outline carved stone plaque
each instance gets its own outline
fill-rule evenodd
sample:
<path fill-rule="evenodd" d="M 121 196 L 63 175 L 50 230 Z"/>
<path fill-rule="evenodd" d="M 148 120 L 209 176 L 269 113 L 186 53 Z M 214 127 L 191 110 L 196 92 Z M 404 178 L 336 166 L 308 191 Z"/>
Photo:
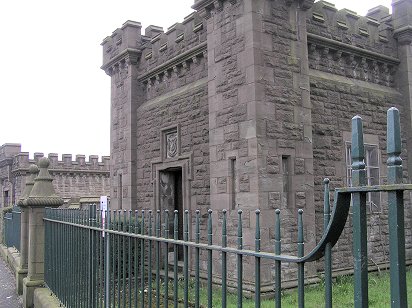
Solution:
<path fill-rule="evenodd" d="M 166 157 L 169 158 L 173 158 L 177 156 L 178 154 L 178 139 L 177 132 L 172 132 L 167 134 L 166 135 Z"/>

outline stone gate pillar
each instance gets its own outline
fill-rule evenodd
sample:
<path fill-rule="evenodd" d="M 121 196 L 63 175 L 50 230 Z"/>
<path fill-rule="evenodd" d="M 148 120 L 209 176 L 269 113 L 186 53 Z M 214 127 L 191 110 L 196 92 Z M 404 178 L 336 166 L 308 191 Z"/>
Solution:
<path fill-rule="evenodd" d="M 39 174 L 36 178 L 32 189 L 28 198 L 24 201 L 24 205 L 28 208 L 28 214 L 29 218 L 28 223 L 29 231 L 28 244 L 28 273 L 27 277 L 23 279 L 23 308 L 33 307 L 33 297 L 35 289 L 44 285 L 44 255 L 45 233 L 44 217 L 45 207 L 57 207 L 63 204 L 63 199 L 56 195 L 55 191 L 52 185 L 53 180 L 49 173 L 48 169 L 50 162 L 48 158 L 40 158 L 38 165 L 40 170 Z"/>
<path fill-rule="evenodd" d="M 25 205 L 25 201 L 29 196 L 33 188 L 35 179 L 39 172 L 39 168 L 35 165 L 30 165 L 29 170 L 29 174 L 27 178 L 26 185 L 21 197 L 17 204 L 21 209 L 21 225 L 20 248 L 20 264 L 16 271 L 16 286 L 17 292 L 20 296 L 23 292 L 23 279 L 27 276 L 28 270 L 28 250 L 29 230 L 28 228 L 29 218 L 28 214 L 29 210 Z"/>

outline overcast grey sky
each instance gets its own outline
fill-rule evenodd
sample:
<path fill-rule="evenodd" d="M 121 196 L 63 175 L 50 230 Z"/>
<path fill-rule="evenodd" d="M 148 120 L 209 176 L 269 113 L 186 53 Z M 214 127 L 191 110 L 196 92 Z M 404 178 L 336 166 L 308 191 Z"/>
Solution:
<path fill-rule="evenodd" d="M 23 151 L 30 152 L 31 158 L 34 152 L 83 154 L 109 155 L 110 101 L 110 79 L 100 68 L 102 61 L 102 50 L 100 44 L 104 38 L 127 20 L 140 21 L 144 28 L 151 24 L 167 28 L 191 13 L 191 6 L 195 0 L 115 0 L 18 0 L 8 1 L 2 0 L 0 4 L 0 26 L 2 37 L 0 52 L 2 70 L 0 88 L 1 115 L 0 120 L 0 145 L 6 143 L 21 143 Z M 365 15 L 367 10 L 380 4 L 390 7 L 391 0 L 328 0 L 336 4 L 337 8 L 347 8 L 355 11 L 361 15 Z"/>

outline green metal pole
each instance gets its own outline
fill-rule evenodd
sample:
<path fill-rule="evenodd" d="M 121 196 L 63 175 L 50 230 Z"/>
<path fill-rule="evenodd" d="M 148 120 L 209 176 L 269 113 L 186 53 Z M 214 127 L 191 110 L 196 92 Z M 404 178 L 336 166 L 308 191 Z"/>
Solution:
<path fill-rule="evenodd" d="M 208 267 L 207 271 L 208 277 L 208 284 L 207 288 L 208 302 L 208 308 L 212 308 L 212 296 L 213 298 L 212 289 L 212 250 L 208 249 L 208 256 L 207 261 Z M 213 237 L 212 228 L 212 211 L 210 208 L 208 211 L 208 222 L 207 226 L 208 236 L 208 245 L 212 245 L 212 235 Z"/>
<path fill-rule="evenodd" d="M 131 308 L 132 306 L 132 264 L 133 266 L 132 259 L 132 244 L 133 238 L 129 235 L 134 232 L 133 217 L 133 211 L 129 209 L 128 222 L 128 227 L 129 225 L 128 234 L 129 232 L 128 239 L 128 270 L 127 274 L 128 278 L 128 307 Z"/>
<path fill-rule="evenodd" d="M 114 239 L 111 242 L 113 248 L 111 257 L 112 263 L 112 285 L 113 295 L 112 293 L 113 301 L 113 306 L 116 306 L 116 284 L 117 286 L 116 280 L 117 272 L 118 256 L 116 250 L 117 252 L 117 245 L 119 241 L 118 236 L 118 235 L 113 234 L 113 236 L 110 240 Z M 117 230 L 117 211 L 113 209 L 113 215 L 112 230 Z"/>
<path fill-rule="evenodd" d="M 305 303 L 304 298 L 304 289 L 305 285 L 304 278 L 304 263 L 299 261 L 298 266 L 298 302 L 299 308 L 303 308 Z M 299 209 L 298 212 L 298 257 L 303 257 L 304 255 L 304 245 L 303 224 L 303 209 Z"/>
<path fill-rule="evenodd" d="M 363 308 L 368 307 L 368 270 L 367 247 L 366 203 L 366 192 L 352 193 L 353 219 L 353 243 L 354 265 L 354 300 L 355 308 Z M 367 185 L 364 158 L 364 151 L 363 134 L 362 121 L 359 116 L 355 116 L 352 120 L 352 186 L 354 187 Z"/>
<path fill-rule="evenodd" d="M 237 254 L 237 298 L 238 296 L 237 303 L 237 308 L 241 308 L 243 303 L 243 285 L 242 287 L 243 279 L 243 259 L 241 254 Z M 238 219 L 237 240 L 237 246 L 238 250 L 242 250 L 243 248 L 243 236 L 242 219 L 242 215 L 243 211 L 242 210 L 238 210 Z"/>
<path fill-rule="evenodd" d="M 174 297 L 173 295 L 174 303 L 174 307 L 177 308 L 178 304 L 178 245 L 174 243 L 174 258 L 173 263 L 174 273 Z M 178 212 L 176 209 L 174 212 L 174 240 L 178 240 Z"/>
<path fill-rule="evenodd" d="M 227 253 L 222 251 L 222 307 L 225 308 L 227 307 Z M 227 247 L 227 210 L 223 208 L 223 212 L 222 233 L 222 247 Z"/>
<path fill-rule="evenodd" d="M 139 305 L 139 286 L 138 282 L 139 276 L 139 242 L 140 242 L 138 238 L 135 238 L 134 241 L 134 295 L 135 293 L 134 302 L 134 307 L 137 308 Z M 137 234 L 140 232 L 139 228 L 140 228 L 138 212 L 139 211 L 135 210 L 135 224 L 134 233 Z"/>
<path fill-rule="evenodd" d="M 127 290 L 126 273 L 127 258 L 126 249 L 126 237 L 122 235 L 122 255 L 123 259 L 122 266 L 122 280 L 123 278 L 122 287 L 122 296 L 123 308 L 126 308 L 126 300 L 127 296 L 126 294 Z M 122 230 L 124 233 L 127 232 L 127 210 L 123 210 L 123 221 Z"/>
<path fill-rule="evenodd" d="M 188 251 L 188 246 L 184 245 L 184 275 L 184 307 L 188 307 L 189 303 L 188 295 L 189 291 L 189 286 L 188 288 L 189 282 L 189 269 L 188 258 L 189 258 Z M 184 214 L 184 231 L 183 229 L 184 237 L 184 241 L 187 242 L 189 241 L 189 215 L 188 217 L 189 211 L 185 209 Z"/>
<path fill-rule="evenodd" d="M 168 301 L 169 291 L 168 293 L 169 287 L 169 272 L 168 274 L 169 268 L 168 270 L 169 263 L 168 259 L 169 247 L 168 242 L 163 243 L 165 247 L 164 258 L 164 273 L 165 271 L 164 280 L 164 286 L 165 290 L 164 295 L 164 308 L 168 308 Z M 169 212 L 167 208 L 165 211 L 165 221 L 164 219 L 165 224 L 164 237 L 165 239 L 169 238 Z"/>
<path fill-rule="evenodd" d="M 160 306 L 160 298 L 161 294 L 160 287 L 160 262 L 161 246 L 161 242 L 158 240 L 156 243 L 156 307 L 159 308 Z M 160 239 L 161 227 L 161 217 L 160 210 L 157 210 L 156 221 L 156 237 Z"/>
<path fill-rule="evenodd" d="M 141 307 L 145 307 L 145 241 L 143 238 L 141 241 L 141 285 L 140 283 L 141 291 Z M 141 211 L 142 215 L 140 232 L 143 236 L 145 233 L 145 211 L 143 210 Z"/>
<path fill-rule="evenodd" d="M 116 250 L 117 250 L 118 236 L 114 234 L 113 233 L 112 250 L 112 257 L 111 255 L 112 263 L 112 287 L 113 295 L 112 293 L 113 302 L 113 306 L 117 305 L 116 304 L 116 283 L 117 269 L 116 271 L 117 266 L 117 262 L 118 258 Z M 113 215 L 112 230 L 117 230 L 116 226 L 117 222 L 117 211 L 113 209 Z"/>
<path fill-rule="evenodd" d="M 111 307 L 110 290 L 110 262 L 111 256 L 110 251 L 110 242 L 111 236 L 109 233 L 105 232 L 105 250 L 106 252 L 104 257 L 105 265 L 105 308 L 107 308 Z M 105 229 L 108 230 L 110 229 L 111 219 L 111 212 L 109 211 L 105 211 Z"/>
<path fill-rule="evenodd" d="M 122 270 L 121 265 L 122 267 L 121 252 L 121 243 L 122 239 L 121 235 L 118 235 L 117 238 L 117 265 L 117 301 L 118 299 L 117 307 L 120 308 L 121 306 L 121 276 Z M 121 210 L 118 210 L 117 230 L 120 231 L 122 230 L 121 225 Z"/>
<path fill-rule="evenodd" d="M 95 270 L 95 277 L 94 277 L 96 289 L 95 292 L 95 307 L 98 308 L 100 307 L 101 291 L 101 284 L 102 278 L 100 275 L 101 264 L 100 243 L 100 232 L 96 230 L 93 231 L 94 235 L 95 247 L 94 246 L 95 252 L 94 262 Z M 100 221 L 100 211 L 95 205 L 95 219 L 94 223 L 96 228 L 101 228 Z"/>
<path fill-rule="evenodd" d="M 141 279 L 140 286 L 140 292 L 142 295 L 142 303 L 141 307 L 144 308 L 145 306 L 144 302 L 145 298 L 145 267 L 146 255 L 145 257 L 146 251 L 145 247 L 146 243 L 142 238 L 142 244 L 140 254 L 140 281 Z M 146 211 L 142 210 L 142 222 L 140 230 L 140 234 L 144 235 L 145 233 L 145 212 Z"/>
<path fill-rule="evenodd" d="M 153 243 L 152 240 L 149 240 L 148 255 L 148 268 L 149 266 L 148 275 L 148 307 L 152 307 L 152 247 Z M 152 215 L 152 210 L 149 210 L 149 220 L 148 235 L 151 236 L 152 236 L 152 222 L 153 218 Z"/>
<path fill-rule="evenodd" d="M 93 269 L 93 247 L 94 243 L 93 238 L 93 232 L 91 228 L 89 228 L 93 226 L 93 210 L 94 209 L 89 206 L 87 210 L 88 220 L 88 243 L 89 247 L 88 252 L 88 264 L 87 268 L 88 272 L 88 304 L 92 307 L 94 302 L 93 299 L 93 295 L 95 288 L 93 284 L 93 274 L 94 276 Z"/>
<path fill-rule="evenodd" d="M 279 261 L 275 261 L 275 307 L 277 308 L 281 308 L 281 262 Z M 280 217 L 280 210 L 276 208 L 275 215 L 276 213 L 275 220 L 275 254 L 280 256 L 281 252 L 281 238 Z"/>
<path fill-rule="evenodd" d="M 255 308 L 260 308 L 261 304 L 261 279 L 260 275 L 261 267 L 261 261 L 260 257 L 255 257 Z M 255 212 L 256 216 L 255 245 L 255 250 L 256 252 L 260 252 L 261 248 L 261 241 L 260 220 L 260 210 L 256 210 Z"/>
<path fill-rule="evenodd" d="M 199 278 L 200 272 L 200 248 L 196 246 L 195 251 L 195 308 L 199 308 L 200 306 L 199 301 L 200 303 L 200 276 Z M 195 240 L 197 244 L 198 244 L 200 240 L 200 211 L 196 209 L 196 213 Z"/>
<path fill-rule="evenodd" d="M 403 191 L 388 192 L 389 239 L 391 290 L 391 307 L 407 307 L 406 269 L 405 266 L 405 242 L 404 219 L 404 210 Z M 388 159 L 387 163 L 388 167 L 388 184 L 402 184 L 403 172 L 401 154 L 401 136 L 399 111 L 393 107 L 387 111 L 387 147 Z"/>
<path fill-rule="evenodd" d="M 325 264 L 325 308 L 332 308 L 332 258 L 331 243 L 327 243 L 325 249 L 325 254 L 324 258 Z M 329 223 L 330 217 L 330 200 L 329 195 L 330 191 L 329 184 L 329 179 L 325 179 L 324 182 L 325 186 L 324 193 L 324 232 L 326 232 Z"/>

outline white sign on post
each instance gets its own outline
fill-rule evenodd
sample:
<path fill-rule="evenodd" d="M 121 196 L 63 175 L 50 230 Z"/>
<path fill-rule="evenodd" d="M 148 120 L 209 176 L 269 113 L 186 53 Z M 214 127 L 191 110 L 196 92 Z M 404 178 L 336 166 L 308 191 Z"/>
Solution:
<path fill-rule="evenodd" d="M 100 199 L 100 209 L 102 217 L 102 222 L 103 228 L 105 227 L 105 223 L 107 211 L 108 209 L 108 197 L 106 196 L 101 196 Z M 103 232 L 102 234 L 103 238 L 105 236 L 105 232 Z"/>

